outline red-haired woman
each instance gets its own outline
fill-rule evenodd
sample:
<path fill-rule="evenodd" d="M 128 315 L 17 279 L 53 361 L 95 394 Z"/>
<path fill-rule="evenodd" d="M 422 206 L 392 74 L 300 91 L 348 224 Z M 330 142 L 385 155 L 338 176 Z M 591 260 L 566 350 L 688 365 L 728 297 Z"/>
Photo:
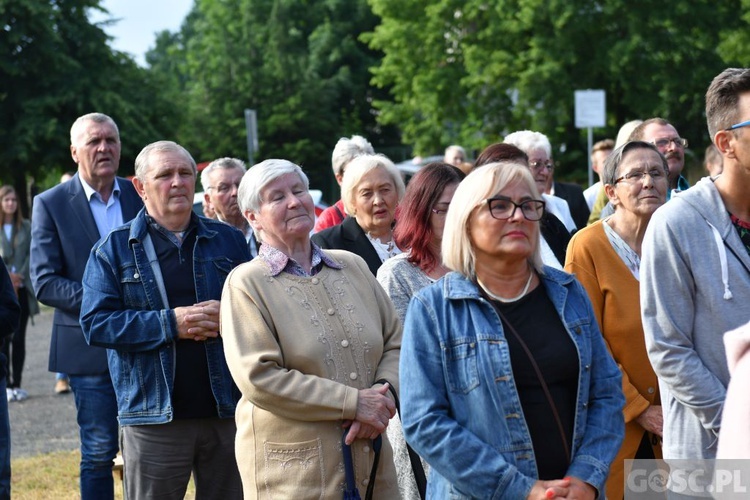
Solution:
<path fill-rule="evenodd" d="M 398 208 L 393 236 L 396 245 L 405 252 L 385 261 L 377 272 L 377 278 L 392 301 L 403 324 L 410 299 L 419 290 L 433 283 L 447 273 L 441 258 L 441 244 L 446 214 L 455 190 L 465 175 L 461 170 L 445 163 L 438 162 L 425 165 L 409 182 L 403 199 Z M 403 436 L 400 421 L 395 417 L 386 429 L 393 448 L 399 486 L 402 499 L 420 499 Z"/>

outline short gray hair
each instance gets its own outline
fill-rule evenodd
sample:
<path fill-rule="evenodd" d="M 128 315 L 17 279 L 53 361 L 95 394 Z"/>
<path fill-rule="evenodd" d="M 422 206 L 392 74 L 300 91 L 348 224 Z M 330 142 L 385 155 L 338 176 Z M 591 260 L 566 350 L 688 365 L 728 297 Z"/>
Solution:
<path fill-rule="evenodd" d="M 465 160 L 466 154 L 465 149 L 459 145 L 450 145 L 445 149 L 444 154 L 444 160 L 451 152 L 456 151 L 460 152 L 464 157 Z"/>
<path fill-rule="evenodd" d="M 236 158 L 224 157 L 225 158 L 220 158 L 213 161 L 206 166 L 201 173 L 200 181 L 204 192 L 206 192 L 212 187 L 210 183 L 210 178 L 214 170 L 224 170 L 235 169 L 239 170 L 244 174 L 247 170 L 245 163 L 241 160 Z"/>
<path fill-rule="evenodd" d="M 607 158 L 604 163 L 604 167 L 601 174 L 603 184 L 614 186 L 618 173 L 619 168 L 627 153 L 640 149 L 645 149 L 653 151 L 657 153 L 661 160 L 662 164 L 667 176 L 669 171 L 667 160 L 654 144 L 639 140 L 628 142 L 614 150 Z"/>
<path fill-rule="evenodd" d="M 505 137 L 503 141 L 505 143 L 514 145 L 528 155 L 533 151 L 540 149 L 544 150 L 548 157 L 552 158 L 551 144 L 547 136 L 539 132 L 527 130 L 523 130 L 514 132 Z"/>
<path fill-rule="evenodd" d="M 468 231 L 470 219 L 484 200 L 498 193 L 508 186 L 519 182 L 529 189 L 534 199 L 541 199 L 535 182 L 528 167 L 516 162 L 503 161 L 484 165 L 476 168 L 458 185 L 447 213 L 441 248 L 442 258 L 446 267 L 470 279 L 476 276 L 476 257 Z M 543 265 L 540 250 L 540 238 L 539 223 L 536 223 L 533 239 L 534 247 L 528 261 L 539 273 L 543 273 Z"/>
<path fill-rule="evenodd" d="M 350 163 L 348 167 L 341 186 L 342 198 L 346 212 L 350 215 L 354 213 L 354 205 L 356 194 L 356 189 L 365 174 L 376 168 L 381 167 L 388 173 L 393 182 L 397 192 L 398 201 L 400 202 L 404 195 L 405 191 L 405 185 L 400 173 L 391 160 L 384 155 L 380 154 L 372 154 L 355 157 Z"/>
<path fill-rule="evenodd" d="M 170 152 L 175 152 L 183 155 L 190 164 L 195 175 L 196 171 L 196 164 L 193 158 L 185 148 L 178 144 L 172 141 L 157 141 L 144 147 L 135 159 L 135 177 L 143 182 L 146 173 L 150 167 L 150 158 L 153 153 Z"/>
<path fill-rule="evenodd" d="M 269 183 L 282 176 L 291 173 L 297 174 L 304 184 L 305 188 L 309 190 L 309 182 L 308 178 L 299 166 L 285 159 L 268 159 L 251 167 L 244 175 L 240 183 L 237 198 L 238 204 L 243 215 L 246 211 L 259 212 L 262 203 L 261 194 L 263 190 Z"/>
<path fill-rule="evenodd" d="M 347 164 L 351 162 L 357 156 L 368 154 L 374 154 L 374 149 L 370 142 L 364 137 L 358 135 L 354 135 L 350 138 L 343 137 L 339 139 L 334 148 L 332 155 L 332 167 L 334 175 L 338 175 L 342 173 Z"/>
<path fill-rule="evenodd" d="M 92 113 L 89 113 L 78 117 L 70 128 L 70 138 L 71 144 L 75 144 L 76 138 L 76 134 L 81 126 L 88 121 L 92 121 L 96 123 L 110 123 L 114 128 L 117 133 L 119 140 L 119 130 L 114 120 L 106 114 L 96 112 Z"/>

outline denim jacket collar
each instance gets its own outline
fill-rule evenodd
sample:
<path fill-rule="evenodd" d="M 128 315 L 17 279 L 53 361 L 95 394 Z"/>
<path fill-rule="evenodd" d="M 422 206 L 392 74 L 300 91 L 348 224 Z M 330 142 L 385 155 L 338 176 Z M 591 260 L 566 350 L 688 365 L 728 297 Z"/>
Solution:
<path fill-rule="evenodd" d="M 482 298 L 476 285 L 472 280 L 461 274 L 456 272 L 451 272 L 442 279 L 445 297 L 450 300 L 477 299 Z M 553 268 L 546 266 L 544 268 L 544 274 L 540 275 L 542 283 L 547 287 L 548 291 L 552 288 L 564 288 L 575 280 L 574 276 Z"/>
<path fill-rule="evenodd" d="M 131 249 L 135 242 L 141 242 L 146 235 L 148 230 L 148 221 L 146 208 L 144 207 L 133 220 L 130 229 L 128 241 L 128 245 Z M 203 238 L 213 238 L 218 232 L 209 228 L 195 213 L 191 213 L 191 218 L 190 225 L 196 227 L 196 239 Z"/>

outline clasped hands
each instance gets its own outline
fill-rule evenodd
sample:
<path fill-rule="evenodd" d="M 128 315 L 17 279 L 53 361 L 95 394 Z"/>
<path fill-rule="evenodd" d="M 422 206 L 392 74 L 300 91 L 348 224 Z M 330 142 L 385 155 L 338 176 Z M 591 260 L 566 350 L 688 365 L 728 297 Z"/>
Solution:
<path fill-rule="evenodd" d="M 216 300 L 208 300 L 191 306 L 177 307 L 174 310 L 177 324 L 178 336 L 179 339 L 191 339 L 197 341 L 204 341 L 210 338 L 214 338 L 219 336 L 219 321 L 220 301 Z"/>
<path fill-rule="evenodd" d="M 553 500 L 557 499 L 580 500 L 593 500 L 596 496 L 596 490 L 589 484 L 576 477 L 570 476 L 559 480 L 541 481 L 536 481 L 526 500 Z"/>
<path fill-rule="evenodd" d="M 395 403 L 386 395 L 390 389 L 387 383 L 380 387 L 359 390 L 357 404 L 357 408 L 354 420 L 348 420 L 344 422 L 344 427 L 349 429 L 344 442 L 350 446 L 356 439 L 374 439 L 385 431 L 390 420 L 396 413 Z"/>

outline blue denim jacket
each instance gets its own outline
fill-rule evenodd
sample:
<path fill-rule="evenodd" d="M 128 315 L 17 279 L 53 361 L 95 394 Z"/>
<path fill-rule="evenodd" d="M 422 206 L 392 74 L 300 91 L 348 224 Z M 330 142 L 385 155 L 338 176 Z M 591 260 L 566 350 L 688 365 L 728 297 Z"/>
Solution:
<path fill-rule="evenodd" d="M 159 424 L 171 421 L 173 417 L 171 398 L 174 380 L 175 361 L 175 342 L 178 332 L 174 311 L 165 307 L 142 241 L 148 233 L 144 208 L 132 221 L 114 230 L 93 247 L 83 278 L 83 297 L 80 320 L 88 344 L 107 348 L 109 368 L 118 401 L 118 417 L 121 425 Z M 232 269 L 250 258 L 247 245 L 241 232 L 224 223 L 193 215 L 197 232 L 193 255 L 195 286 L 197 301 L 220 300 L 225 279 Z M 233 418 L 239 392 L 233 382 L 224 357 L 222 339 L 218 338 L 205 340 L 211 387 L 216 401 L 219 418 Z"/>
<path fill-rule="evenodd" d="M 431 466 L 427 491 L 427 498 L 519 499 L 527 497 L 538 476 L 532 443 L 524 418 L 512 371 L 508 347 L 500 320 L 492 305 L 481 297 L 476 286 L 460 274 L 450 273 L 438 282 L 424 289 L 412 299 L 406 315 L 400 362 L 400 380 L 403 426 L 406 439 Z M 621 374 L 606 348 L 586 292 L 572 275 L 547 267 L 541 280 L 577 349 L 579 357 L 578 399 L 573 433 L 572 462 L 567 473 L 589 483 L 602 492 L 610 464 L 620 447 L 624 432 Z"/>

